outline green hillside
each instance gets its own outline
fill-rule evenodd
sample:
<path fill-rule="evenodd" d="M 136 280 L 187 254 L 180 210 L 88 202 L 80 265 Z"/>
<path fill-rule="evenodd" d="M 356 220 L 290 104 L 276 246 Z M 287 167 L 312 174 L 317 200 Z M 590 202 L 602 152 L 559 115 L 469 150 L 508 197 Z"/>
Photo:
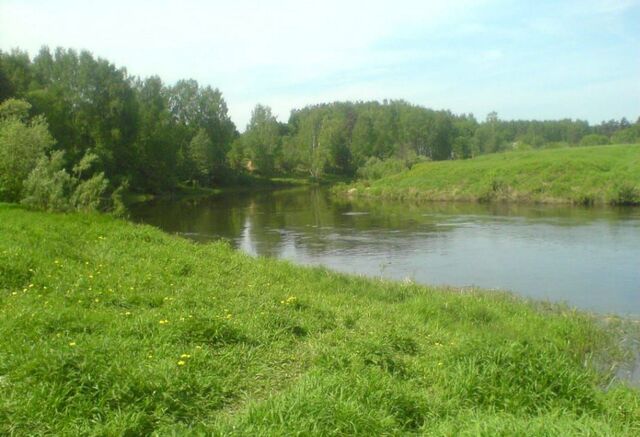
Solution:
<path fill-rule="evenodd" d="M 403 199 L 534 202 L 549 203 L 606 204 L 640 204 L 640 145 L 616 145 L 502 153 L 482 156 L 467 160 L 443 161 L 418 164 L 408 171 L 368 183 L 362 182 L 349 186 L 341 186 L 336 190 L 351 195 L 375 196 Z"/>

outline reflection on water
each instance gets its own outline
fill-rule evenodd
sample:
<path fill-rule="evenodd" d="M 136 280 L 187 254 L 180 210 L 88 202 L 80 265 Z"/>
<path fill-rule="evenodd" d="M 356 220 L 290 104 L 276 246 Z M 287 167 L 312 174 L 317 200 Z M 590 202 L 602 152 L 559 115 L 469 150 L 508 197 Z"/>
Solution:
<path fill-rule="evenodd" d="M 321 264 L 340 271 L 399 279 L 409 278 L 422 283 L 504 289 L 535 298 L 563 301 L 582 308 L 625 314 L 640 314 L 640 209 L 589 208 L 459 203 L 432 203 L 414 204 L 374 201 L 351 202 L 333 198 L 323 189 L 298 189 L 277 191 L 227 195 L 195 200 L 160 200 L 132 207 L 133 220 L 148 223 L 198 241 L 208 241 L 220 238 L 227 239 L 236 247 L 252 254 L 284 258 L 305 264 Z"/>

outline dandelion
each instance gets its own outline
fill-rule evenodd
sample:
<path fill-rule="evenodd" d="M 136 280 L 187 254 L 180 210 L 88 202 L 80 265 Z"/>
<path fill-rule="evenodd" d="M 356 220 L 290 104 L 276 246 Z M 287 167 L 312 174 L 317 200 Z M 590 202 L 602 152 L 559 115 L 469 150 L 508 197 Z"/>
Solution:
<path fill-rule="evenodd" d="M 281 303 L 281 304 L 288 305 L 294 304 L 297 300 L 298 299 L 294 296 L 289 296 L 286 300 L 282 300 Z"/>
<path fill-rule="evenodd" d="M 124 313 L 126 316 L 130 316 L 131 314 L 131 312 L 127 311 Z"/>
<path fill-rule="evenodd" d="M 69 345 L 70 347 L 74 347 L 76 346 L 76 342 L 70 342 Z"/>
<path fill-rule="evenodd" d="M 188 354 L 185 353 L 181 355 L 180 358 L 190 358 L 191 356 L 192 355 Z"/>
<path fill-rule="evenodd" d="M 166 319 L 162 319 L 164 320 L 160 320 L 159 323 L 159 324 L 164 325 L 164 324 L 168 324 L 170 322 Z"/>
<path fill-rule="evenodd" d="M 148 355 L 148 358 L 151 359 L 153 358 L 153 355 L 149 354 L 151 355 Z"/>
<path fill-rule="evenodd" d="M 178 366 L 183 366 L 187 363 L 185 361 L 181 360 L 180 359 L 177 363 Z"/>

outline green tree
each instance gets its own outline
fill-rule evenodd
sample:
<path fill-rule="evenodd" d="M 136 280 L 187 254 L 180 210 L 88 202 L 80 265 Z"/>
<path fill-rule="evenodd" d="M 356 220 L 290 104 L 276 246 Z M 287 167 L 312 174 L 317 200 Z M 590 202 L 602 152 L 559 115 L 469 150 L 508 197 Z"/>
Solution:
<path fill-rule="evenodd" d="M 272 174 L 276 170 L 275 165 L 279 158 L 281 151 L 281 146 L 280 127 L 275 117 L 268 106 L 257 104 L 253 111 L 245 132 L 242 136 L 243 157 L 250 160 L 255 168 L 263 174 L 268 175 Z"/>
<path fill-rule="evenodd" d="M 188 145 L 187 154 L 189 165 L 191 171 L 190 175 L 192 180 L 197 181 L 205 186 L 209 184 L 214 170 L 212 143 L 205 129 L 199 129 Z"/>
<path fill-rule="evenodd" d="M 132 182 L 138 190 L 150 192 L 160 192 L 169 190 L 176 185 L 178 177 L 178 157 L 179 145 L 178 130 L 174 124 L 169 108 L 168 91 L 159 77 L 153 76 L 143 80 L 139 80 L 134 84 L 139 108 L 137 135 L 134 145 L 136 162 Z"/>

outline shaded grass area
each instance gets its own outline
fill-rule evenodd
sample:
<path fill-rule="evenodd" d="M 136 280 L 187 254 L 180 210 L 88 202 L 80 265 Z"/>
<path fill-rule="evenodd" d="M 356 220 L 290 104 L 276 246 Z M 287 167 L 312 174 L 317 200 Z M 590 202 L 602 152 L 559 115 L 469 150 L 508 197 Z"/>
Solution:
<path fill-rule="evenodd" d="M 640 145 L 614 145 L 493 154 L 465 160 L 430 162 L 416 165 L 411 170 L 368 183 L 362 182 L 351 185 L 341 185 L 335 188 L 336 192 L 365 196 L 404 199 L 482 201 L 500 201 L 589 204 L 616 204 L 621 205 L 640 204 Z"/>
<path fill-rule="evenodd" d="M 221 243 L 197 245 L 151 228 L 96 215 L 34 213 L 9 205 L 0 205 L 0 434 L 7 435 L 185 435 L 200 434 L 273 435 L 385 435 L 414 434 L 443 435 L 637 435 L 640 431 L 640 392 L 620 383 L 611 384 L 611 373 L 600 370 L 621 353 L 616 346 L 617 322 L 611 320 L 606 330 L 588 315 L 561 306 L 527 302 L 508 294 L 448 290 L 341 275 L 319 268 L 304 268 L 273 259 L 251 258 Z"/>

